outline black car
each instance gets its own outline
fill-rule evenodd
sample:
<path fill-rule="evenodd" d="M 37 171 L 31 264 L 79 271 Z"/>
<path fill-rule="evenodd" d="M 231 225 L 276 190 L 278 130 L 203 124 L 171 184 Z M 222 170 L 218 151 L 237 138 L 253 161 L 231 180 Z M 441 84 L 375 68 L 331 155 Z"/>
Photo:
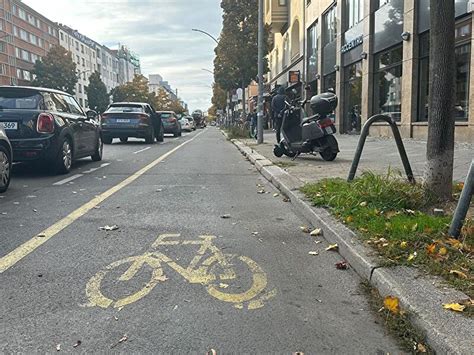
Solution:
<path fill-rule="evenodd" d="M 8 138 L 5 133 L 3 124 L 0 122 L 0 193 L 4 193 L 8 189 L 10 182 L 11 177 L 12 159 L 12 150 L 11 145 Z"/>
<path fill-rule="evenodd" d="M 161 143 L 164 139 L 164 129 L 161 119 L 152 106 L 146 103 L 130 102 L 119 102 L 111 104 L 108 108 L 102 115 L 101 124 L 104 143 L 111 144 L 114 138 L 118 138 L 123 142 L 127 142 L 129 137 L 140 138 L 144 138 L 147 144 L 153 144 L 155 139 Z"/>
<path fill-rule="evenodd" d="M 74 160 L 90 156 L 94 162 L 102 160 L 103 146 L 97 112 L 90 110 L 86 114 L 72 95 L 61 91 L 45 88 L 10 86 L 0 86 L 0 121 L 4 127 L 13 149 L 14 162 L 42 161 L 52 165 L 57 173 L 68 173 Z"/>

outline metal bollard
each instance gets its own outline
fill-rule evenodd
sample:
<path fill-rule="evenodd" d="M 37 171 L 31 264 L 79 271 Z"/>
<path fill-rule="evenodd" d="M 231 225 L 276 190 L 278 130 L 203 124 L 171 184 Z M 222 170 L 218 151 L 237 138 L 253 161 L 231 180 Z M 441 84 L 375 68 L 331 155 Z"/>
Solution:
<path fill-rule="evenodd" d="M 461 194 L 460 199 L 456 208 L 453 218 L 449 231 L 449 235 L 453 237 L 458 238 L 460 234 L 465 219 L 468 211 L 474 190 L 474 159 L 471 163 L 469 171 Z"/>

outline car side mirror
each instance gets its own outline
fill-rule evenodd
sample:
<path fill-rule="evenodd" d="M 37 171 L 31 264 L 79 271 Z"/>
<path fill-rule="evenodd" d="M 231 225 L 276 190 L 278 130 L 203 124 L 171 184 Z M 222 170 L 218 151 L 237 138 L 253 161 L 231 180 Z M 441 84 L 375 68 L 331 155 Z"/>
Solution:
<path fill-rule="evenodd" d="M 97 112 L 93 110 L 90 110 L 86 112 L 86 114 L 87 118 L 93 120 L 97 119 L 98 115 L 98 113 Z"/>

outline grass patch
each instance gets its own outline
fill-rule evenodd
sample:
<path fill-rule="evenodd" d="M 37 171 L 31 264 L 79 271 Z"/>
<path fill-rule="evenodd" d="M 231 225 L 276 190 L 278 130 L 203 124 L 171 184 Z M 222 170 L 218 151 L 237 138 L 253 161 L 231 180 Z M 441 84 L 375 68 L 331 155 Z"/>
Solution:
<path fill-rule="evenodd" d="M 362 283 L 361 286 L 362 290 L 368 297 L 371 310 L 376 314 L 378 321 L 383 322 L 385 326 L 389 331 L 396 338 L 400 345 L 407 353 L 418 354 L 434 354 L 434 352 L 426 343 L 426 337 L 412 325 L 409 319 L 409 314 L 402 312 L 395 314 L 384 308 L 383 299 L 375 288 L 371 287 L 369 283 Z"/>
<path fill-rule="evenodd" d="M 296 166 L 297 164 L 293 162 L 279 161 L 278 161 L 274 163 L 274 165 L 279 166 L 281 168 L 287 168 Z"/>
<path fill-rule="evenodd" d="M 333 215 L 359 234 L 363 240 L 374 248 L 385 258 L 387 265 L 397 265 L 420 266 L 430 273 L 444 277 L 449 284 L 464 292 L 472 298 L 474 297 L 474 224 L 472 220 L 468 220 L 459 241 L 447 237 L 451 216 L 436 216 L 431 213 L 435 202 L 420 185 L 409 184 L 390 172 L 386 175 L 378 175 L 370 172 L 366 172 L 351 183 L 341 179 L 326 179 L 314 184 L 307 184 L 301 190 L 316 206 L 328 208 Z M 465 313 L 473 313 L 466 309 Z"/>
<path fill-rule="evenodd" d="M 233 126 L 225 130 L 228 135 L 228 138 L 231 139 L 239 139 L 248 138 L 250 137 L 249 132 L 249 131 L 247 128 L 239 126 Z"/>

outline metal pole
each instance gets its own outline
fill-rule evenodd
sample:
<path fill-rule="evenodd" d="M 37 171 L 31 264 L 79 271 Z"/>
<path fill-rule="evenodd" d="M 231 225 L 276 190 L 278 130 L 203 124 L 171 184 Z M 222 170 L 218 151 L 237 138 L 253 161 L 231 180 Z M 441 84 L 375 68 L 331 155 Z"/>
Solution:
<path fill-rule="evenodd" d="M 263 97 L 263 92 L 264 88 L 263 81 L 263 69 L 264 71 L 263 62 L 264 61 L 263 54 L 264 26 L 264 20 L 263 16 L 264 12 L 264 4 L 263 0 L 259 0 L 258 19 L 259 24 L 258 25 L 258 104 L 257 127 L 257 143 L 261 145 L 264 141 L 263 128 L 264 128 Z"/>
<path fill-rule="evenodd" d="M 474 190 L 474 160 L 473 160 L 470 167 L 469 172 L 466 179 L 462 193 L 453 217 L 452 223 L 449 230 L 449 235 L 458 238 L 460 234 L 462 227 L 468 211 Z"/>

